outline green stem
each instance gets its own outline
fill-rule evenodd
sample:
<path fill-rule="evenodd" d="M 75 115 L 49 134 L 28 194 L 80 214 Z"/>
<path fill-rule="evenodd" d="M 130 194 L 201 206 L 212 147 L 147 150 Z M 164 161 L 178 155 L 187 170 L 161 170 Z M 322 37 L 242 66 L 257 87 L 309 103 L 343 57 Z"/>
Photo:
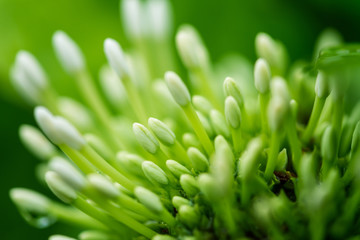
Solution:
<path fill-rule="evenodd" d="M 124 146 L 118 136 L 114 134 L 114 129 L 112 128 L 111 115 L 107 107 L 100 96 L 88 72 L 84 70 L 77 73 L 76 77 L 78 85 L 83 97 L 92 109 L 102 125 L 106 131 L 106 135 L 111 139 L 107 142 L 115 149 L 124 149 Z"/>
<path fill-rule="evenodd" d="M 272 134 L 270 144 L 270 150 L 264 176 L 267 182 L 268 181 L 271 179 L 271 178 L 275 169 L 277 161 L 278 154 L 280 146 L 281 139 L 280 134 L 278 131 L 274 131 Z"/>
<path fill-rule="evenodd" d="M 55 202 L 52 202 L 49 207 L 49 211 L 53 214 L 59 219 L 63 220 L 63 221 L 68 223 L 72 223 L 85 228 L 93 228 L 103 230 L 108 230 L 108 228 L 101 222 L 92 218 L 75 208 L 62 205 Z"/>
<path fill-rule="evenodd" d="M 265 94 L 259 94 L 259 100 L 260 110 L 261 120 L 262 132 L 268 135 L 269 131 L 269 128 L 267 118 L 267 108 L 269 100 L 269 94 L 267 93 Z"/>
<path fill-rule="evenodd" d="M 211 86 L 207 72 L 203 67 L 201 67 L 196 69 L 195 69 L 192 71 L 199 81 L 201 85 L 200 88 L 201 95 L 205 96 L 213 105 L 216 109 L 221 110 L 222 110 L 222 106 L 219 103 L 217 95 L 215 94 Z"/>
<path fill-rule="evenodd" d="M 122 235 L 127 232 L 128 232 L 128 229 L 122 224 L 115 221 L 114 219 L 107 215 L 102 211 L 96 208 L 85 200 L 79 197 L 71 204 L 86 214 L 95 219 L 96 219 L 114 231 Z"/>
<path fill-rule="evenodd" d="M 147 115 L 144 107 L 141 101 L 141 97 L 138 92 L 131 80 L 129 76 L 124 76 L 122 80 L 122 81 L 127 93 L 129 102 L 138 119 L 140 122 L 141 123 L 146 124 L 147 122 Z"/>
<path fill-rule="evenodd" d="M 59 145 L 60 149 L 79 167 L 85 174 L 95 173 L 96 172 L 96 168 L 86 159 L 83 156 L 73 149 L 66 145 Z"/>
<path fill-rule="evenodd" d="M 319 99 L 316 95 L 314 105 L 311 114 L 310 119 L 306 128 L 303 134 L 302 139 L 304 143 L 308 143 L 313 135 L 315 129 L 318 123 L 322 110 L 324 106 L 325 102 L 326 99 L 320 98 Z"/>
<path fill-rule="evenodd" d="M 118 171 L 99 155 L 90 147 L 90 146 L 86 145 L 80 150 L 80 153 L 84 155 L 89 161 L 101 171 L 105 174 L 107 175 L 124 187 L 130 191 L 133 192 L 134 188 L 135 188 L 135 184 L 128 179 Z"/>
<path fill-rule="evenodd" d="M 214 150 L 213 145 L 198 117 L 192 105 L 190 104 L 189 104 L 181 108 L 184 110 L 184 111 L 192 126 L 195 133 L 198 137 L 200 142 L 208 155 L 209 157 L 213 152 Z"/>
<path fill-rule="evenodd" d="M 290 119 L 291 117 L 290 121 L 287 122 L 287 129 L 288 139 L 289 141 L 292 154 L 292 159 L 295 170 L 298 170 L 299 164 L 301 158 L 302 152 L 301 144 L 298 137 L 296 129 L 296 122 L 294 118 L 291 114 Z"/>
<path fill-rule="evenodd" d="M 100 207 L 111 214 L 114 218 L 126 226 L 150 239 L 157 234 L 156 232 L 145 226 L 128 215 L 124 210 L 113 205 L 99 196 L 95 193 L 93 193 L 90 189 L 86 191 L 86 195 L 90 195 L 91 199 L 95 201 L 99 207 Z"/>
<path fill-rule="evenodd" d="M 240 154 L 242 149 L 241 129 L 240 127 L 236 129 L 232 128 L 231 129 L 232 139 L 235 153 L 238 155 Z"/>

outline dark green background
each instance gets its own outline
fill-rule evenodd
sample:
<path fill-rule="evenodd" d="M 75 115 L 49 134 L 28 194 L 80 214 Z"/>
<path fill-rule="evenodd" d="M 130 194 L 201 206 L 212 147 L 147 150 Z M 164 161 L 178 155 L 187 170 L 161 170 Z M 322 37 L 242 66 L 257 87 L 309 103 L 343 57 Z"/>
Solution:
<path fill-rule="evenodd" d="M 8 198 L 8 190 L 13 187 L 27 187 L 36 189 L 51 196 L 48 190 L 39 184 L 34 177 L 34 169 L 38 161 L 29 154 L 21 145 L 18 139 L 18 126 L 22 123 L 33 123 L 32 110 L 21 101 L 9 84 L 8 77 L 8 70 L 18 49 L 25 49 L 35 54 L 47 71 L 52 83 L 60 87 L 60 82 L 71 83 L 71 79 L 64 74 L 56 60 L 51 47 L 51 37 L 53 32 L 58 29 L 64 30 L 77 41 L 82 48 L 87 58 L 88 63 L 94 74 L 105 61 L 102 49 L 103 41 L 106 37 L 112 37 L 118 40 L 126 47 L 128 43 L 124 37 L 119 16 L 118 0 L 65 0 L 59 1 L 39 0 L 35 1 L 21 0 L 0 0 L 0 116 L 1 138 L 0 199 L 2 214 L 0 222 L 0 239 L 46 239 L 52 233 L 69 233 L 69 230 L 58 224 L 46 230 L 35 229 L 26 224 Z M 190 23 L 199 29 L 210 51 L 213 60 L 218 60 L 223 54 L 235 51 L 243 54 L 253 61 L 255 60 L 254 47 L 254 38 L 257 32 L 264 31 L 283 41 L 288 48 L 292 59 L 302 58 L 307 59 L 311 58 L 315 40 L 320 31 L 327 27 L 334 27 L 342 33 L 346 41 L 359 41 L 360 2 L 356 0 L 348 1 L 306 0 L 308 1 L 274 0 L 231 1 L 207 0 L 173 0 L 176 27 L 183 23 Z"/>

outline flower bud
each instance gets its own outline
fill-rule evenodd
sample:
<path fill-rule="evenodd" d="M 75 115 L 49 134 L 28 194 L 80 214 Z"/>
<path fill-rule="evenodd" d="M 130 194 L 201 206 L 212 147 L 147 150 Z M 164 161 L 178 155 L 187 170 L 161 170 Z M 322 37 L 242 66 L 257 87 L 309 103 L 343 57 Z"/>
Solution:
<path fill-rule="evenodd" d="M 198 224 L 200 220 L 200 216 L 198 212 L 194 209 L 194 207 L 187 205 L 183 205 L 179 208 L 179 212 L 178 212 L 181 223 L 182 222 L 188 227 L 192 229 L 196 227 Z"/>
<path fill-rule="evenodd" d="M 173 132 L 170 128 L 166 126 L 166 124 L 157 119 L 153 118 L 149 118 L 148 122 L 149 126 L 152 131 L 160 141 L 162 143 L 165 145 L 169 146 L 175 144 L 176 138 L 175 139 L 175 135 Z"/>
<path fill-rule="evenodd" d="M 154 193 L 142 187 L 136 187 L 134 193 L 137 199 L 150 210 L 155 213 L 158 214 L 165 210 L 161 202 L 159 196 Z"/>
<path fill-rule="evenodd" d="M 241 115 L 240 108 L 236 101 L 232 96 L 228 96 L 225 101 L 225 115 L 227 122 L 233 129 L 237 129 L 240 127 L 241 123 Z"/>
<path fill-rule="evenodd" d="M 240 107 L 241 107 L 245 104 L 244 103 L 243 97 L 240 91 L 239 87 L 235 81 L 235 80 L 229 77 L 227 77 L 224 82 L 223 86 L 225 94 L 225 96 L 232 96 L 237 102 Z"/>
<path fill-rule="evenodd" d="M 120 194 L 118 189 L 117 189 L 113 183 L 104 176 L 96 173 L 95 173 L 87 175 L 87 178 L 91 186 L 99 193 L 107 198 L 113 199 L 117 199 L 118 198 Z"/>
<path fill-rule="evenodd" d="M 107 38 L 104 42 L 104 51 L 109 64 L 111 67 L 117 74 L 120 78 L 122 78 L 129 75 L 129 67 L 126 60 L 124 53 L 119 43 L 113 39 L 109 38 Z"/>
<path fill-rule="evenodd" d="M 211 103 L 204 97 L 199 95 L 196 95 L 192 97 L 192 102 L 194 106 L 194 108 L 202 113 L 202 114 L 207 115 L 208 115 L 213 107 Z"/>
<path fill-rule="evenodd" d="M 184 174 L 191 174 L 191 173 L 187 168 L 176 161 L 172 160 L 167 160 L 166 163 L 167 168 L 168 168 L 175 177 L 180 178 L 181 175 Z"/>
<path fill-rule="evenodd" d="M 46 182 L 53 193 L 61 200 L 66 203 L 70 203 L 77 199 L 77 194 L 74 189 L 64 182 L 60 176 L 56 173 L 52 171 L 48 171 L 45 176 L 45 178 Z"/>
<path fill-rule="evenodd" d="M 198 183 L 197 183 L 196 179 L 192 176 L 188 174 L 182 174 L 180 178 L 180 184 L 183 189 L 188 196 L 191 197 L 195 196 L 199 191 Z"/>
<path fill-rule="evenodd" d="M 270 91 L 270 85 L 271 75 L 270 68 L 266 60 L 261 58 L 259 58 L 256 62 L 254 72 L 255 86 L 257 90 L 260 94 L 264 94 Z"/>
<path fill-rule="evenodd" d="M 144 161 L 142 164 L 142 168 L 145 175 L 152 183 L 162 185 L 167 185 L 169 182 L 165 172 L 158 166 L 154 163 L 149 161 Z"/>
<path fill-rule="evenodd" d="M 134 123 L 133 126 L 133 131 L 137 140 L 142 147 L 147 151 L 152 154 L 154 154 L 158 151 L 159 147 L 159 143 L 155 137 L 146 127 L 139 123 Z"/>
<path fill-rule="evenodd" d="M 182 107 L 184 107 L 190 104 L 191 99 L 190 94 L 186 86 L 181 79 L 176 73 L 169 71 L 165 73 L 165 80 L 169 90 L 173 97 L 176 102 Z"/>
<path fill-rule="evenodd" d="M 191 162 L 195 169 L 201 172 L 206 172 L 209 166 L 209 164 L 208 160 L 204 154 L 201 151 L 194 147 L 190 147 L 187 151 L 187 154 Z"/>
<path fill-rule="evenodd" d="M 28 125 L 21 125 L 19 129 L 19 133 L 22 143 L 26 146 L 29 151 L 31 151 L 34 155 L 43 160 L 47 160 L 49 159 L 57 154 L 57 150 L 42 133 L 36 128 L 32 126 Z"/>
<path fill-rule="evenodd" d="M 179 210 L 179 208 L 183 205 L 191 205 L 191 203 L 188 199 L 178 196 L 174 196 L 172 199 L 172 203 L 174 207 L 178 210 Z"/>
<path fill-rule="evenodd" d="M 74 74 L 84 69 L 85 69 L 85 62 L 84 57 L 79 47 L 78 46 L 65 32 L 61 31 L 56 31 L 53 36 L 52 41 L 53 47 L 55 51 L 57 57 L 64 69 L 70 74 Z"/>

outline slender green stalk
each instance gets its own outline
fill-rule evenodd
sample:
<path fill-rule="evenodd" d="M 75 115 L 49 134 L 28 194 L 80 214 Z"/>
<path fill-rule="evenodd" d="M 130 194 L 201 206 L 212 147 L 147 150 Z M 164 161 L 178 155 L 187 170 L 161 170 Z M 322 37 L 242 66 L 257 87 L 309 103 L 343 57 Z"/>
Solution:
<path fill-rule="evenodd" d="M 309 122 L 307 125 L 302 137 L 302 139 L 304 143 L 308 143 L 313 135 L 315 129 L 318 123 L 319 119 L 321 115 L 322 110 L 324 106 L 325 102 L 326 99 L 320 98 L 316 96 L 315 99 L 314 105 L 311 113 Z"/>
<path fill-rule="evenodd" d="M 196 135 L 198 136 L 199 140 L 204 148 L 206 152 L 209 156 L 211 155 L 214 149 L 213 150 L 213 145 L 205 130 L 198 117 L 192 105 L 191 104 L 185 105 L 187 106 L 182 107 L 185 113 L 191 124 Z"/>
<path fill-rule="evenodd" d="M 270 180 L 272 176 L 276 166 L 278 153 L 280 148 L 281 138 L 281 136 L 279 132 L 278 131 L 274 131 L 272 134 L 270 142 L 270 150 L 266 167 L 264 176 L 267 181 L 269 181 Z"/>

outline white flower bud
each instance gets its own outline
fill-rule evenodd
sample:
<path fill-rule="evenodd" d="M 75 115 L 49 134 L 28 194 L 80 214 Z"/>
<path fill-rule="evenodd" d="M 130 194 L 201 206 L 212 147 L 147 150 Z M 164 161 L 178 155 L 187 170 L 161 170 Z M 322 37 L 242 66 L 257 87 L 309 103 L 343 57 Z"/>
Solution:
<path fill-rule="evenodd" d="M 62 31 L 56 31 L 53 36 L 52 42 L 57 57 L 60 62 L 65 70 L 70 74 L 74 74 L 85 69 L 85 62 L 83 54 L 80 49 L 78 45 L 64 32 Z"/>
<path fill-rule="evenodd" d="M 61 157 L 55 157 L 50 160 L 49 167 L 49 169 L 57 173 L 66 183 L 74 188 L 74 189 L 79 190 L 83 189 L 86 183 L 85 182 L 85 178 L 80 171 L 67 160 Z"/>
<path fill-rule="evenodd" d="M 235 80 L 229 77 L 228 77 L 224 80 L 223 89 L 224 87 L 225 96 L 230 96 L 234 97 L 240 107 L 241 107 L 244 105 L 244 101 L 238 85 L 235 81 Z"/>
<path fill-rule="evenodd" d="M 186 86 L 181 79 L 176 73 L 169 71 L 165 73 L 165 80 L 169 90 L 172 95 L 174 99 L 180 106 L 184 107 L 188 105 L 190 103 L 191 99 L 190 94 Z"/>
<path fill-rule="evenodd" d="M 176 138 L 175 139 L 175 135 L 173 132 L 166 124 L 159 120 L 154 118 L 149 118 L 148 122 L 149 126 L 152 131 L 160 141 L 164 144 L 168 146 L 175 144 Z"/>
<path fill-rule="evenodd" d="M 197 182 L 195 178 L 191 175 L 187 174 L 182 174 L 180 178 L 180 184 L 181 186 L 188 196 L 192 197 L 196 195 L 199 191 L 198 183 Z"/>
<path fill-rule="evenodd" d="M 271 76 L 270 68 L 268 64 L 265 59 L 264 59 L 261 58 L 256 61 L 254 70 L 254 74 L 255 86 L 258 92 L 262 94 L 264 94 L 268 92 L 270 88 L 270 84 Z"/>
<path fill-rule="evenodd" d="M 36 192 L 35 191 L 23 188 L 15 188 L 11 189 L 9 194 L 11 199 L 19 208 L 23 209 L 28 212 L 31 212 L 39 214 L 44 214 L 48 213 L 48 209 L 50 202 L 50 200 L 41 194 Z"/>
<path fill-rule="evenodd" d="M 60 235 L 56 234 L 58 235 L 54 235 L 50 236 L 48 240 L 76 240 L 75 238 L 67 237 L 69 236 Z"/>
<path fill-rule="evenodd" d="M 149 190 L 142 187 L 136 187 L 134 191 L 134 193 L 137 199 L 150 210 L 157 214 L 158 214 L 164 211 L 164 209 L 163 205 L 160 200 L 159 196 Z"/>
<path fill-rule="evenodd" d="M 19 132 L 20 138 L 22 142 L 34 155 L 43 160 L 47 160 L 54 156 L 57 152 L 56 149 L 42 133 L 36 128 L 32 126 L 28 125 L 21 125 L 19 129 Z"/>
<path fill-rule="evenodd" d="M 217 110 L 213 109 L 210 113 L 210 120 L 213 127 L 216 133 L 217 134 L 222 135 L 227 138 L 231 137 L 230 136 L 230 131 L 228 126 L 223 115 Z"/>
<path fill-rule="evenodd" d="M 77 199 L 77 194 L 73 188 L 64 182 L 60 176 L 56 173 L 52 171 L 48 171 L 45 176 L 45 178 L 46 182 L 53 193 L 61 200 L 66 203 L 70 203 Z"/>
<path fill-rule="evenodd" d="M 147 151 L 152 154 L 154 154 L 158 151 L 159 147 L 159 143 L 155 137 L 146 127 L 141 124 L 137 123 L 134 123 L 133 126 L 133 131 L 137 140 L 142 147 Z"/>
<path fill-rule="evenodd" d="M 113 39 L 109 38 L 107 38 L 104 42 L 104 51 L 109 64 L 113 70 L 117 73 L 120 78 L 122 78 L 129 75 L 129 67 L 123 51 L 119 43 Z"/>
<path fill-rule="evenodd" d="M 154 163 L 149 161 L 144 161 L 142 164 L 142 168 L 145 175 L 151 182 L 156 184 L 163 185 L 167 185 L 169 182 L 165 172 L 158 166 Z"/>
<path fill-rule="evenodd" d="M 191 174 L 191 173 L 187 168 L 176 161 L 172 160 L 167 160 L 166 163 L 167 168 L 171 171 L 171 173 L 175 175 L 178 179 L 183 174 Z"/>
<path fill-rule="evenodd" d="M 187 154 L 192 164 L 196 170 L 203 172 L 207 171 L 209 164 L 208 160 L 204 154 L 201 151 L 194 147 L 190 147 L 187 151 Z"/>
<path fill-rule="evenodd" d="M 228 96 L 225 101 L 225 115 L 227 122 L 233 129 L 237 129 L 240 127 L 241 121 L 241 115 L 240 108 L 238 104 L 235 99 L 231 96 Z"/>
<path fill-rule="evenodd" d="M 204 97 L 202 96 L 196 95 L 192 97 L 192 102 L 194 106 L 195 109 L 199 111 L 203 114 L 205 115 L 209 114 L 209 113 L 213 107 L 211 103 Z"/>
<path fill-rule="evenodd" d="M 87 178 L 91 186 L 95 188 L 99 193 L 103 195 L 107 198 L 114 199 L 118 198 L 120 194 L 119 191 L 112 182 L 109 181 L 106 177 L 96 173 L 95 173 L 87 175 Z"/>

